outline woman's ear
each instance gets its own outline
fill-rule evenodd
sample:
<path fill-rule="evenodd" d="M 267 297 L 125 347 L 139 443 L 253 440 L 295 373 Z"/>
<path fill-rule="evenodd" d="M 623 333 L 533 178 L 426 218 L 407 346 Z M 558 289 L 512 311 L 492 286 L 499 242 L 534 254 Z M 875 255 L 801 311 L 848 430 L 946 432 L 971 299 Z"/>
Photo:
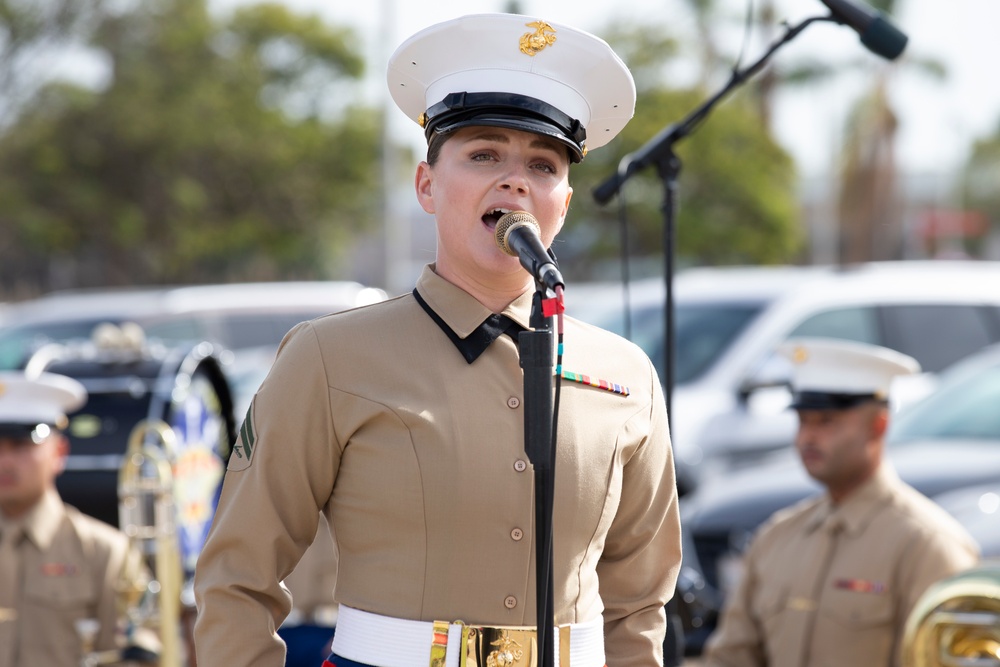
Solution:
<path fill-rule="evenodd" d="M 415 190 L 418 201 L 425 212 L 433 215 L 436 211 L 434 203 L 433 186 L 433 173 L 431 167 L 426 161 L 422 161 L 417 168 L 415 176 Z"/>
<path fill-rule="evenodd" d="M 565 201 L 563 210 L 560 218 L 559 225 L 557 230 L 557 234 L 561 231 L 566 219 L 570 205 L 573 193 L 573 187 L 568 187 L 567 195 Z"/>

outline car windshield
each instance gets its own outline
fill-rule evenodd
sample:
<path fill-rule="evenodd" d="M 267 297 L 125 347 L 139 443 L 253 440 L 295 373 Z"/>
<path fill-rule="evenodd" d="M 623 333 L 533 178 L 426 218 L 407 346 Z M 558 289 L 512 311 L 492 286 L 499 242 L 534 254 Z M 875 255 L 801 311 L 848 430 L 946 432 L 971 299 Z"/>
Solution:
<path fill-rule="evenodd" d="M 74 321 L 56 322 L 43 324 L 6 327 L 0 331 L 0 370 L 11 370 L 18 369 L 34 351 L 47 343 L 89 339 L 93 328 L 101 321 L 87 320 L 72 320 Z"/>
<path fill-rule="evenodd" d="M 287 312 L 234 314 L 222 317 L 219 322 L 220 336 L 229 348 L 240 349 L 274 344 L 282 340 L 286 333 L 299 323 L 327 314 L 329 309 L 317 307 L 309 310 L 304 309 Z"/>
<path fill-rule="evenodd" d="M 734 303 L 730 304 L 691 304 L 679 305 L 676 310 L 676 327 L 677 347 L 675 377 L 678 384 L 696 380 L 728 349 L 731 343 L 762 310 L 762 304 Z"/>
<path fill-rule="evenodd" d="M 232 349 L 236 349 L 277 344 L 292 327 L 301 322 L 327 313 L 328 309 L 317 306 L 309 308 L 294 308 L 272 312 L 239 312 L 228 314 L 177 314 L 135 319 L 140 322 L 148 338 L 170 345 L 199 340 L 210 339 Z M 118 322 L 122 318 L 85 318 L 0 328 L 0 370 L 12 370 L 21 368 L 32 354 L 45 344 L 89 340 L 95 327 L 104 322 Z"/>
<path fill-rule="evenodd" d="M 676 337 L 675 382 L 681 384 L 693 382 L 699 379 L 728 348 L 732 342 L 762 310 L 765 303 L 741 301 L 737 302 L 691 302 L 675 304 Z M 633 313 L 631 339 L 648 354 L 662 375 L 664 364 L 664 319 L 662 307 L 646 307 Z M 624 334 L 624 317 L 619 313 L 612 317 L 594 323 L 619 334 Z"/>
<path fill-rule="evenodd" d="M 943 380 L 941 386 L 925 399 L 902 411 L 895 417 L 888 439 L 891 445 L 930 439 L 1000 440 L 1000 363 L 995 362 L 954 377 Z"/>

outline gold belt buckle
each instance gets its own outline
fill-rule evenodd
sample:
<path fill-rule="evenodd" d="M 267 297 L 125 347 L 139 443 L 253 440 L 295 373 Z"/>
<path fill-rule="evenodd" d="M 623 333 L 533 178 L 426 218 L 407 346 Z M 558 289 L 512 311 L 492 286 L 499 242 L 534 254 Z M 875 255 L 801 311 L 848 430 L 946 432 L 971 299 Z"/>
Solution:
<path fill-rule="evenodd" d="M 459 620 L 453 623 L 462 627 L 459 667 L 539 667 L 537 633 L 533 626 L 507 626 L 495 627 L 467 625 Z M 446 663 L 449 623 L 435 620 L 430 667 L 443 667 Z M 570 667 L 570 626 L 559 626 L 556 641 L 560 643 L 559 667 Z"/>
<path fill-rule="evenodd" d="M 504 627 L 466 626 L 463 631 L 460 667 L 537 667 L 537 635 L 534 627 Z"/>
<path fill-rule="evenodd" d="M 462 653 L 460 659 L 460 667 L 538 667 L 539 663 L 538 643 L 536 630 L 533 626 L 525 627 L 510 626 L 505 627 L 464 626 L 462 636 Z M 570 626 L 558 627 L 558 638 L 555 640 L 560 642 L 559 667 L 569 667 L 570 652 L 569 648 Z"/>

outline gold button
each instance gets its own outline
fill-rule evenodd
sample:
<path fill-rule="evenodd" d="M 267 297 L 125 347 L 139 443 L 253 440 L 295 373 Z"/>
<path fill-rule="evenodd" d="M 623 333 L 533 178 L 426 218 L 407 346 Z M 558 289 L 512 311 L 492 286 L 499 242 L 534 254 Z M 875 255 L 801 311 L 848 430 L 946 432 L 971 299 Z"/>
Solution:
<path fill-rule="evenodd" d="M 509 609 L 514 609 L 517 605 L 517 599 L 513 596 L 507 596 L 504 601 L 504 606 Z"/>
<path fill-rule="evenodd" d="M 520 472 L 524 472 L 527 468 L 527 464 L 524 460 L 520 460 L 515 461 L 514 466 L 515 471 Z"/>
<path fill-rule="evenodd" d="M 520 541 L 523 537 L 523 531 L 519 528 L 514 528 L 511 532 L 511 538 L 516 541 Z"/>
<path fill-rule="evenodd" d="M 520 404 L 519 398 L 511 396 L 513 397 L 508 398 L 507 402 L 507 406 L 512 409 L 518 408 Z"/>

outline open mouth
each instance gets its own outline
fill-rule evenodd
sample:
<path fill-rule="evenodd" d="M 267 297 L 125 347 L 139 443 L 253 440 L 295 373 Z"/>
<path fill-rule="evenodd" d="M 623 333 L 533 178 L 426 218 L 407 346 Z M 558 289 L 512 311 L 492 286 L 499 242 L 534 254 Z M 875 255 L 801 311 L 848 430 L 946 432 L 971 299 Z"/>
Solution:
<path fill-rule="evenodd" d="M 482 217 L 483 223 L 491 230 L 495 229 L 497 223 L 504 214 L 511 212 L 511 209 L 497 208 L 485 213 Z"/>

